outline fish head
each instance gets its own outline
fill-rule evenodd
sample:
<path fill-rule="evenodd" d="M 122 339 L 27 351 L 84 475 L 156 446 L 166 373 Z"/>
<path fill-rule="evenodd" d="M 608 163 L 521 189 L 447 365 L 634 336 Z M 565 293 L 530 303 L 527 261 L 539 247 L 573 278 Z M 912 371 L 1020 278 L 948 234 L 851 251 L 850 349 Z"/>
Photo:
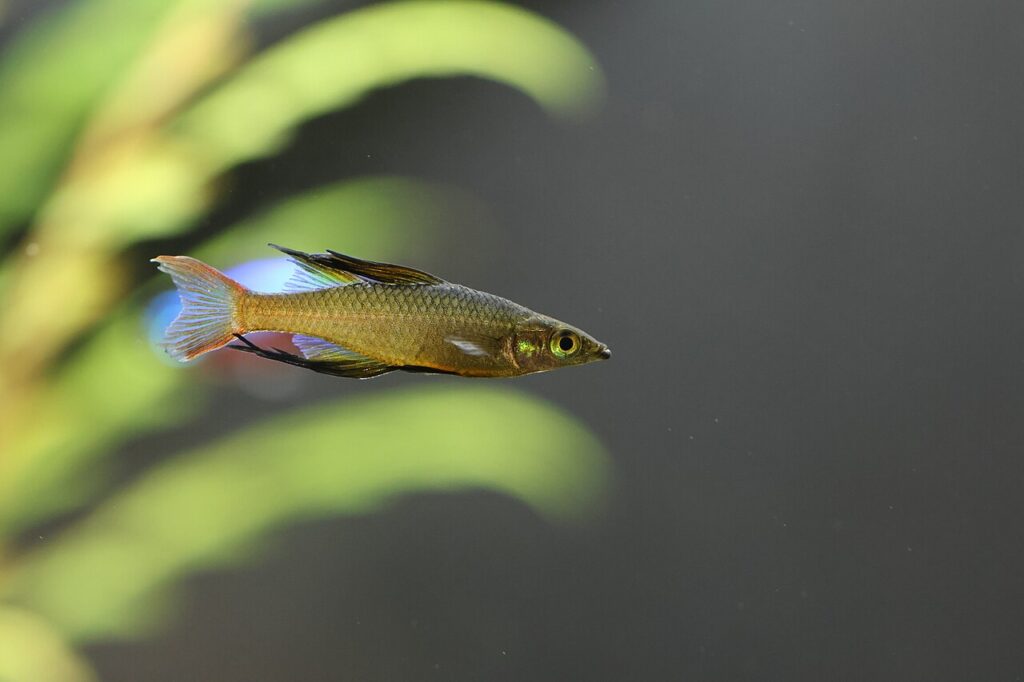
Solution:
<path fill-rule="evenodd" d="M 525 373 L 541 372 L 568 366 L 585 364 L 590 362 L 611 358 L 611 352 L 608 347 L 580 329 L 546 316 L 536 316 L 525 320 L 518 324 L 514 333 L 511 351 L 516 365 Z"/>

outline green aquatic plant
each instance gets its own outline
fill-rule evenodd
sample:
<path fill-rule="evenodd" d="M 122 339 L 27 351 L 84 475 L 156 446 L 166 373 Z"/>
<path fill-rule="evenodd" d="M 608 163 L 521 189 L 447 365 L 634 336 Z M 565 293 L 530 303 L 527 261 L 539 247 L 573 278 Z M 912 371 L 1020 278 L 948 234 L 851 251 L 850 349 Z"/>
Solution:
<path fill-rule="evenodd" d="M 605 474 L 600 445 L 582 427 L 556 409 L 518 392 L 477 386 L 465 388 L 429 387 L 394 392 L 368 399 L 327 403 L 283 415 L 178 456 L 154 469 L 127 490 L 113 496 L 57 543 L 26 554 L 0 591 L 7 600 L 43 615 L 74 641 L 141 636 L 170 605 L 166 591 L 186 572 L 218 566 L 245 558 L 264 536 L 285 523 L 322 516 L 366 513 L 409 491 L 443 491 L 464 488 L 490 489 L 515 496 L 551 519 L 571 519 L 592 509 L 603 487 Z M 477 428 L 461 428 L 468 421 Z"/>
<path fill-rule="evenodd" d="M 201 368 L 176 368 L 159 357 L 146 338 L 144 308 L 162 284 L 141 277 L 125 255 L 146 240 L 187 235 L 218 202 L 232 167 L 282 150 L 305 120 L 356 103 L 368 92 L 419 77 L 475 76 L 515 88 L 554 116 L 573 118 L 589 112 L 602 96 L 601 73 L 578 40 L 542 17 L 510 5 L 470 0 L 427 0 L 383 3 L 320 20 L 255 53 L 252 26 L 309 0 L 79 0 L 57 6 L 17 33 L 0 56 L 0 142 L 7 170 L 0 172 L 0 245 L 0 358 L 0 643 L 0 681 L 93 680 L 88 664 L 74 649 L 80 643 L 151 633 L 173 610 L 175 585 L 190 572 L 236 565 L 287 524 L 317 517 L 366 513 L 409 491 L 484 488 L 513 496 L 551 520 L 582 516 L 598 506 L 608 472 L 601 445 L 568 414 L 508 386 L 437 385 L 302 407 L 168 457 L 132 481 L 117 483 L 112 456 L 144 436 L 185 427 L 200 417 L 216 382 Z M 266 241 L 281 241 L 312 250 L 335 245 L 378 259 L 402 260 L 452 237 L 450 223 L 487 227 L 486 209 L 464 191 L 411 178 L 375 177 L 328 183 L 272 204 L 197 244 L 189 253 L 223 266 L 265 256 Z M 37 544 L 30 530 L 75 509 L 83 515 Z"/>
<path fill-rule="evenodd" d="M 27 681 L 36 682 L 95 682 L 96 678 L 86 660 L 74 650 L 61 633 L 45 619 L 31 611 L 0 604 L 0 640 L 4 645 L 0 652 L 0 680 L 15 682 Z"/>

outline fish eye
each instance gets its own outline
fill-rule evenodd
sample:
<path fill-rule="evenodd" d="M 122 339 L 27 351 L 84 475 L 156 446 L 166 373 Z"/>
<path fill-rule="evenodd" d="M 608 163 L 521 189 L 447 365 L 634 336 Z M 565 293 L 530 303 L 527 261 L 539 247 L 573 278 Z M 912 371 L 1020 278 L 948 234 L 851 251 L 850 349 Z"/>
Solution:
<path fill-rule="evenodd" d="M 574 333 L 566 330 L 557 333 L 552 337 L 551 344 L 551 350 L 556 356 L 564 358 L 573 354 L 580 348 L 580 341 L 578 336 Z"/>

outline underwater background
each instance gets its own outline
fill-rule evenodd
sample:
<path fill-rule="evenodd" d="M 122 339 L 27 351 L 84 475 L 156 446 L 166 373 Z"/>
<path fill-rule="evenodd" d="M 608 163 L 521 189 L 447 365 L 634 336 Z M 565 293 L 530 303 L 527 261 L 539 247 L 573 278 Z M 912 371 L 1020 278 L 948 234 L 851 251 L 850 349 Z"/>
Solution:
<path fill-rule="evenodd" d="M 1024 495 L 1024 229 L 1024 5 L 1009 2 L 575 1 L 500 3 L 470 0 L 0 0 L 0 682 L 236 680 L 1003 680 L 1024 678 Z M 188 367 L 172 362 L 157 346 L 177 298 L 148 260 L 161 253 L 194 255 L 260 289 L 280 287 L 289 268 L 267 241 L 309 251 L 333 250 L 413 266 L 574 322 L 613 348 L 611 361 L 504 382 L 394 373 L 368 382 L 326 377 L 223 350 Z"/>

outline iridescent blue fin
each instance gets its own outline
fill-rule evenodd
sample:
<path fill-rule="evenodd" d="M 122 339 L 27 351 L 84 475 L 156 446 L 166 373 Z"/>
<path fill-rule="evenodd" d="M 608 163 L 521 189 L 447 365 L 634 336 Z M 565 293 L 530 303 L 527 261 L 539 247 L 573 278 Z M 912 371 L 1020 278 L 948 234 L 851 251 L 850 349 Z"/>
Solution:
<path fill-rule="evenodd" d="M 307 254 L 273 244 L 269 245 L 286 254 L 297 269 L 285 285 L 285 291 L 293 293 L 342 286 L 362 281 L 359 277 L 351 273 L 336 270 L 325 266 L 317 261 Z"/>

